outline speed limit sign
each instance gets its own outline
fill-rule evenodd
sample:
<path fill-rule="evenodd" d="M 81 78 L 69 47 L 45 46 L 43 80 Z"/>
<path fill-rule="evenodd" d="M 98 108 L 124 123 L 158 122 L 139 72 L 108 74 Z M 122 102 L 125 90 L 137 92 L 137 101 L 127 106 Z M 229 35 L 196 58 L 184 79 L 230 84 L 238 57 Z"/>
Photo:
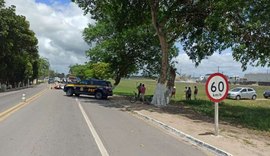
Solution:
<path fill-rule="evenodd" d="M 215 74 L 211 74 L 209 78 L 207 79 L 206 86 L 206 92 L 209 99 L 214 102 L 219 102 L 225 99 L 228 93 L 229 87 L 227 78 L 222 74 L 220 73 L 213 73 Z"/>
<path fill-rule="evenodd" d="M 226 97 L 228 93 L 229 87 L 227 78 L 222 74 L 220 73 L 213 73 L 215 74 L 211 74 L 209 78 L 207 80 L 205 88 L 206 88 L 206 92 L 208 97 L 211 101 L 215 102 L 215 134 L 217 137 L 219 133 L 218 122 L 218 102 L 219 102 L 226 98 Z"/>

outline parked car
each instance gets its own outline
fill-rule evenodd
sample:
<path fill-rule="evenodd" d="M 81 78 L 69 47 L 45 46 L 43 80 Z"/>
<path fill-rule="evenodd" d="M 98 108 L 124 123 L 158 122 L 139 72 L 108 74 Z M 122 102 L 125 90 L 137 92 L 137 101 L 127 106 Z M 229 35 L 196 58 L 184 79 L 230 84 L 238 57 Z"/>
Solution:
<path fill-rule="evenodd" d="M 228 93 L 227 98 L 239 100 L 242 99 L 250 99 L 255 100 L 257 96 L 256 92 L 253 88 L 245 87 L 236 87 L 238 88 L 231 89 Z"/>
<path fill-rule="evenodd" d="M 265 98 L 269 98 L 270 96 L 270 90 L 266 90 L 263 94 L 263 95 Z"/>

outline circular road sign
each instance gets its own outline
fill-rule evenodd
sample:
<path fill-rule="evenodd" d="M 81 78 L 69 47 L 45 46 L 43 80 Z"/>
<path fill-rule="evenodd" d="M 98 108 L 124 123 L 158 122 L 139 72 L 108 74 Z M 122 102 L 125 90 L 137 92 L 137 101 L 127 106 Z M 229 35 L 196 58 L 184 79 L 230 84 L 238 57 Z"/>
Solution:
<path fill-rule="evenodd" d="M 225 99 L 228 93 L 229 87 L 227 78 L 222 74 L 220 73 L 213 73 L 215 74 L 211 74 L 209 78 L 207 79 L 206 86 L 205 85 L 207 95 L 210 100 L 214 102 L 219 102 Z"/>

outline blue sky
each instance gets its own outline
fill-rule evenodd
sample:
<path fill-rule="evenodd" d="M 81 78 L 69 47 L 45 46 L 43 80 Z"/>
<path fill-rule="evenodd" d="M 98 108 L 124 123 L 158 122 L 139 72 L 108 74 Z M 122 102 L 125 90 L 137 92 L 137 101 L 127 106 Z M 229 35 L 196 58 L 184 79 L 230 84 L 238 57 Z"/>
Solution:
<path fill-rule="evenodd" d="M 36 2 L 41 3 L 47 4 L 50 5 L 54 3 L 58 3 L 59 5 L 59 3 L 63 4 L 67 4 L 71 2 L 71 0 L 35 0 Z"/>

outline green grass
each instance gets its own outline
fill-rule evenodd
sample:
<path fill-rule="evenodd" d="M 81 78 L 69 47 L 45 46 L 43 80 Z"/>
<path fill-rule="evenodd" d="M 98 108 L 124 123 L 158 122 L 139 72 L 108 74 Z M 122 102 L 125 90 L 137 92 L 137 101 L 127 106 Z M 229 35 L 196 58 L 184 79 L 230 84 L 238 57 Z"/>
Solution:
<path fill-rule="evenodd" d="M 154 80 L 142 79 L 140 80 L 136 79 L 122 79 L 120 83 L 116 88 L 115 87 L 114 94 L 125 95 L 133 95 L 134 90 L 136 92 L 137 92 L 137 88 L 136 87 L 141 83 L 145 84 L 146 90 L 146 95 L 153 95 L 155 87 L 156 87 L 156 82 Z"/>
<path fill-rule="evenodd" d="M 221 121 L 225 121 L 238 126 L 246 127 L 252 129 L 266 131 L 270 132 L 270 99 L 263 99 L 263 92 L 268 89 L 270 89 L 270 87 L 262 86 L 250 86 L 255 89 L 257 93 L 257 100 L 235 100 L 227 99 L 220 103 L 219 112 L 219 118 Z M 176 83 L 176 97 L 174 100 L 174 105 L 180 105 L 182 104 L 190 108 L 199 113 L 210 117 L 214 117 L 214 106 L 213 102 L 209 101 L 208 97 L 206 96 L 204 84 L 198 83 L 194 84 L 182 83 Z M 146 87 L 146 95 L 153 95 L 157 82 L 153 80 L 141 79 L 123 79 L 114 91 L 114 94 L 125 95 L 132 95 L 133 91 L 137 91 L 136 86 L 140 83 L 144 83 Z M 195 85 L 198 87 L 199 91 L 197 98 L 199 100 L 191 100 L 187 101 L 184 94 L 185 86 L 190 86 L 193 90 Z M 237 87 L 230 84 L 230 88 Z"/>

